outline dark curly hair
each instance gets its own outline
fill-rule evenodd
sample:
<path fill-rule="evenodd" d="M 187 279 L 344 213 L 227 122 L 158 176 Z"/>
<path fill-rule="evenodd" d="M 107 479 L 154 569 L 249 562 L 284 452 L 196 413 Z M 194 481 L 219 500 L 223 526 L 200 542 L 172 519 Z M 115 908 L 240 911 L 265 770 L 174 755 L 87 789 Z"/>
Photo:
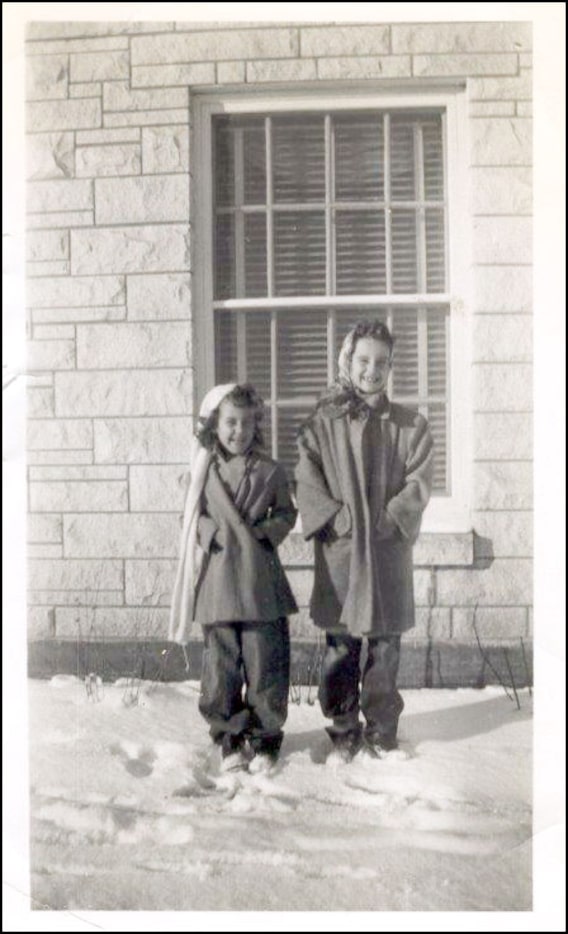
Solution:
<path fill-rule="evenodd" d="M 260 448 L 264 447 L 264 441 L 261 426 L 264 415 L 264 401 L 252 384 L 246 383 L 237 385 L 223 398 L 222 402 L 228 401 L 237 407 L 251 409 L 255 411 L 255 425 L 252 446 Z M 217 441 L 217 431 L 220 403 L 205 420 L 199 419 L 199 424 L 196 432 L 196 436 L 203 447 L 209 450 L 213 449 Z"/>

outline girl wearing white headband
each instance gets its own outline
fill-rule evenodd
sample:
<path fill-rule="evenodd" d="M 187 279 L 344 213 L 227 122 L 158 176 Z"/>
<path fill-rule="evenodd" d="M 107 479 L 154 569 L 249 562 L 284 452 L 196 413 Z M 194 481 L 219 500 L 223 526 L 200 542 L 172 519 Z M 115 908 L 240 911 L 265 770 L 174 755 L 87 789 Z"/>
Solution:
<path fill-rule="evenodd" d="M 283 467 L 262 452 L 261 424 L 264 403 L 252 386 L 232 384 L 216 385 L 203 399 L 191 460 L 191 479 L 186 499 L 178 568 L 171 607 L 169 639 L 184 644 L 194 620 L 203 626 L 204 642 L 200 711 L 209 724 L 213 741 L 221 747 L 223 769 L 249 767 L 254 770 L 269 769 L 278 757 L 287 711 L 290 657 L 287 615 L 298 610 L 276 550 L 294 525 L 296 514 Z"/>
<path fill-rule="evenodd" d="M 375 759 L 396 748 L 398 721 L 404 705 L 396 686 L 402 632 L 414 626 L 412 546 L 418 536 L 423 512 L 431 493 L 433 460 L 432 438 L 426 419 L 417 412 L 390 402 L 386 394 L 394 341 L 387 327 L 379 321 L 360 321 L 347 335 L 340 352 L 338 380 L 319 402 L 313 415 L 302 427 L 299 437 L 299 462 L 296 470 L 298 503 L 305 538 L 314 540 L 315 576 L 310 608 L 313 623 L 326 630 L 326 647 L 319 693 L 322 712 L 334 722 L 328 729 L 336 757 L 347 762 L 362 748 Z M 367 659 L 361 676 L 359 666 L 363 637 L 367 638 Z"/>

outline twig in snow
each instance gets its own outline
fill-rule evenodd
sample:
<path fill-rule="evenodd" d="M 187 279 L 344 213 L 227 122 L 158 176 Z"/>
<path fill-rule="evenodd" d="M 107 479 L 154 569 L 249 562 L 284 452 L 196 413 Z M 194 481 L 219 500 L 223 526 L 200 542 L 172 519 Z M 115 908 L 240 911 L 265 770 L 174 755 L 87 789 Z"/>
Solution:
<path fill-rule="evenodd" d="M 488 666 L 495 676 L 496 676 L 506 695 L 511 701 L 513 698 L 509 692 L 499 672 L 496 670 L 482 646 L 477 629 L 476 622 L 476 617 L 478 605 L 476 604 L 474 608 L 472 624 L 478 647 L 483 660 Z"/>
<path fill-rule="evenodd" d="M 521 709 L 515 681 L 507 650 L 506 648 L 503 648 L 503 652 L 504 654 L 512 685 L 517 706 L 517 709 Z"/>
<path fill-rule="evenodd" d="M 529 694 L 529 696 L 532 696 L 532 690 L 531 686 L 532 678 L 529 669 L 525 649 L 524 643 L 522 637 L 520 639 L 521 644 L 522 654 L 524 665 L 527 677 L 527 683 Z"/>

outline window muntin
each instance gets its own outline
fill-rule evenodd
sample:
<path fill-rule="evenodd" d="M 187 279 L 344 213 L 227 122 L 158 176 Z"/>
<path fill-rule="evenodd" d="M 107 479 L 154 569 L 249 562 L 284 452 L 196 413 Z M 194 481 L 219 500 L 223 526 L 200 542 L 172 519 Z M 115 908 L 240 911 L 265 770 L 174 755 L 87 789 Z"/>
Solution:
<path fill-rule="evenodd" d="M 312 408 L 321 389 L 334 378 L 337 355 L 343 338 L 354 322 L 365 315 L 384 319 L 396 337 L 395 362 L 389 388 L 394 399 L 420 409 L 430 420 L 436 441 L 435 494 L 450 495 L 451 481 L 448 459 L 449 401 L 449 303 L 447 299 L 446 193 L 443 110 L 439 108 L 421 111 L 369 111 L 297 114 L 227 115 L 213 117 L 214 315 L 217 381 L 251 380 L 264 396 L 270 413 L 268 434 L 273 454 L 291 468 L 295 460 L 294 431 Z"/>

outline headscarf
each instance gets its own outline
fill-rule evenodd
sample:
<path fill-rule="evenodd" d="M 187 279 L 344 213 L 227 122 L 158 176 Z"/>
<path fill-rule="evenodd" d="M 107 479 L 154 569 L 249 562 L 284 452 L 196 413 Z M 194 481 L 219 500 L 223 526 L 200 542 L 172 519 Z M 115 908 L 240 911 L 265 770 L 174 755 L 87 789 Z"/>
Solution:
<path fill-rule="evenodd" d="M 351 362 L 358 338 L 355 326 L 348 332 L 343 341 L 338 358 L 338 374 L 336 380 L 323 394 L 317 404 L 317 409 L 321 408 L 326 415 L 331 418 L 336 418 L 348 413 L 354 418 L 365 416 L 369 410 L 368 404 L 365 400 L 357 391 L 352 381 L 351 374 Z M 378 405 L 375 410 L 381 412 L 385 411 L 389 404 L 387 396 L 383 391 Z"/>
<path fill-rule="evenodd" d="M 203 558 L 203 553 L 197 542 L 197 530 L 201 498 L 212 455 L 200 442 L 197 436 L 193 438 L 190 461 L 190 471 L 191 477 L 185 501 L 183 525 L 181 535 L 179 560 L 170 610 L 168 640 L 181 644 L 187 641 L 186 633 L 193 616 L 193 609 L 196 585 Z M 218 408 L 225 397 L 237 387 L 235 383 L 216 385 L 204 396 L 198 418 L 203 422 Z"/>

